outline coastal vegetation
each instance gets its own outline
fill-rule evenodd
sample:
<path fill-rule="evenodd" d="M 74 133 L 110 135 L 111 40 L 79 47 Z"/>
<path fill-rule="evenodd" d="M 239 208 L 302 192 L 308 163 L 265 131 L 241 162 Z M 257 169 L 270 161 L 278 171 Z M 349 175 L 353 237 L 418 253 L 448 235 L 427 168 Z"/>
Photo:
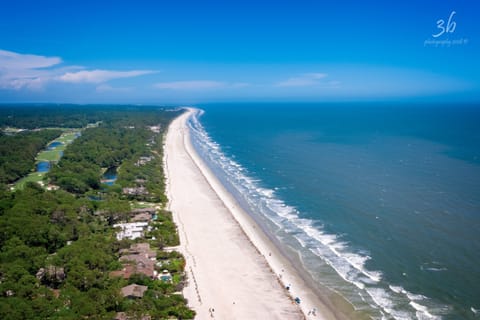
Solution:
<path fill-rule="evenodd" d="M 66 106 L 55 108 L 51 106 L 40 112 L 28 113 L 19 106 L 11 120 L 0 125 L 34 128 L 45 126 L 58 127 L 78 125 L 84 127 L 93 122 L 101 125 L 88 128 L 64 150 L 64 156 L 52 166 L 45 178 L 51 189 L 34 182 L 26 182 L 23 188 L 12 192 L 8 184 L 32 170 L 38 151 L 61 134 L 61 130 L 46 130 L 20 132 L 0 136 L 11 145 L 20 140 L 33 143 L 15 143 L 16 148 L 2 148 L 1 176 L 0 191 L 0 319 L 136 319 L 147 316 L 153 319 L 180 318 L 184 319 L 193 318 L 195 313 L 186 306 L 186 300 L 179 294 L 184 282 L 184 259 L 179 252 L 162 250 L 166 247 L 178 245 L 178 235 L 170 212 L 165 210 L 164 178 L 162 168 L 162 144 L 163 134 L 168 124 L 178 113 L 156 107 L 134 108 L 104 106 L 95 108 Z M 119 225 L 126 225 L 134 223 L 145 225 L 145 231 L 135 238 L 122 235 Z M 152 267 L 146 272 L 130 260 L 139 257 L 137 250 L 145 247 L 150 257 L 146 263 Z M 118 177 L 110 186 L 101 182 L 104 169 L 117 167 Z M 142 295 L 133 295 L 127 290 L 133 286 L 143 288 Z M 144 191 L 137 194 L 126 192 L 131 189 Z M 51 122 L 47 115 L 51 116 L 59 122 Z"/>

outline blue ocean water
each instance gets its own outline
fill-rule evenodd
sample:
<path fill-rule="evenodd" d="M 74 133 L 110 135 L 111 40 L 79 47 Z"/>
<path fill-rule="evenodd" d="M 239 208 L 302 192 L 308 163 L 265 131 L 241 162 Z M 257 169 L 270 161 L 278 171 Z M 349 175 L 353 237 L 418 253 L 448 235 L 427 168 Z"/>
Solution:
<path fill-rule="evenodd" d="M 480 106 L 466 105 L 356 104 L 223 104 L 200 106 L 204 111 L 190 121 L 193 145 L 220 180 L 278 245 L 291 249 L 284 252 L 296 252 L 289 258 L 300 261 L 318 286 L 328 287 L 345 298 L 361 313 L 377 319 L 480 319 Z"/>

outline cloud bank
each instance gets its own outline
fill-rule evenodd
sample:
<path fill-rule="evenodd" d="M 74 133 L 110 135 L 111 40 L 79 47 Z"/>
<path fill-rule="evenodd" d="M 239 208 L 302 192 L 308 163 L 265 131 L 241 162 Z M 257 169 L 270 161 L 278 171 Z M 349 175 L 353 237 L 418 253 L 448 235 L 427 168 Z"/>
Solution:
<path fill-rule="evenodd" d="M 111 80 L 124 78 L 135 77 L 156 72 L 151 70 L 135 70 L 123 71 L 105 70 L 97 69 L 88 71 L 86 67 L 65 65 L 60 57 L 51 57 L 29 54 L 22 54 L 4 50 L 0 50 L 0 89 L 9 89 L 18 90 L 22 89 L 37 90 L 41 89 L 48 83 L 53 82 L 76 83 L 89 83 L 98 84 L 107 82 Z"/>

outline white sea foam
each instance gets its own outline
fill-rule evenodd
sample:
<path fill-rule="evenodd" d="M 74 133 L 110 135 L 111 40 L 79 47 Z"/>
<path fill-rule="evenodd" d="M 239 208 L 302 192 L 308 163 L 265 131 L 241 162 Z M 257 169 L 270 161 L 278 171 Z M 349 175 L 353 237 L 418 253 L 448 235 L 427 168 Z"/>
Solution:
<path fill-rule="evenodd" d="M 420 268 L 423 271 L 439 272 L 443 271 L 447 271 L 448 269 L 439 262 L 435 261 L 430 261 L 432 262 L 426 262 L 421 265 Z"/>
<path fill-rule="evenodd" d="M 427 299 L 427 297 L 423 295 L 419 294 L 414 294 L 404 290 L 404 292 L 411 301 L 421 301 Z"/>
<path fill-rule="evenodd" d="M 274 193 L 274 190 L 262 188 L 256 188 L 256 191 L 268 198 L 272 198 Z"/>
<path fill-rule="evenodd" d="M 422 305 L 412 301 L 411 300 L 410 304 L 416 311 L 416 315 L 419 320 L 426 319 L 439 319 L 439 317 L 433 315 L 429 312 L 428 308 Z"/>
<path fill-rule="evenodd" d="M 389 288 L 394 292 L 398 294 L 402 293 L 406 293 L 406 292 L 402 287 L 398 286 L 389 285 Z"/>
<path fill-rule="evenodd" d="M 273 222 L 279 229 L 293 237 L 300 245 L 322 259 L 329 266 L 345 281 L 352 284 L 359 291 L 367 294 L 359 294 L 364 302 L 369 296 L 371 300 L 366 302 L 379 311 L 385 318 L 404 319 L 438 319 L 430 313 L 427 307 L 417 303 L 428 298 L 424 296 L 411 293 L 399 286 L 390 285 L 384 281 L 380 271 L 366 269 L 366 264 L 372 258 L 365 252 L 354 252 L 341 236 L 327 232 L 319 223 L 309 219 L 301 218 L 297 209 L 287 204 L 276 196 L 276 191 L 280 188 L 266 188 L 262 186 L 260 181 L 249 176 L 247 170 L 222 152 L 221 146 L 212 140 L 198 121 L 197 116 L 190 119 L 189 125 L 194 146 L 214 172 L 220 173 L 220 180 L 229 183 L 228 189 L 236 191 L 234 195 L 240 197 L 242 202 L 248 205 L 252 211 Z M 407 310 L 401 307 L 408 303 L 414 310 Z"/>
<path fill-rule="evenodd" d="M 444 267 L 442 268 L 437 268 L 432 267 L 424 269 L 425 270 L 434 272 L 447 271 L 448 269 Z"/>
<path fill-rule="evenodd" d="M 301 246 L 305 248 L 306 246 L 306 242 L 299 236 L 294 236 L 295 239 L 299 242 Z"/>
<path fill-rule="evenodd" d="M 382 308 L 386 313 L 391 314 L 393 310 L 393 305 L 392 300 L 388 294 L 384 289 L 380 288 L 367 288 L 366 291 L 376 304 Z"/>

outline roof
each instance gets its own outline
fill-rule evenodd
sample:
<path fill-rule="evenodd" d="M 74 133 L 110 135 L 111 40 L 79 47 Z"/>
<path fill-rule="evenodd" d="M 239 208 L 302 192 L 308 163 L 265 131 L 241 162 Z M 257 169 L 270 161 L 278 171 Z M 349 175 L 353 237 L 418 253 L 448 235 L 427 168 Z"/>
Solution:
<path fill-rule="evenodd" d="M 145 292 L 148 288 L 147 286 L 139 285 L 135 284 L 131 284 L 131 285 L 126 286 L 121 289 L 121 292 L 124 297 L 139 298 L 143 297 L 143 296 Z"/>
<path fill-rule="evenodd" d="M 149 207 L 147 208 L 140 208 L 134 209 L 130 212 L 137 214 L 138 213 L 156 213 L 157 209 L 154 207 Z"/>
<path fill-rule="evenodd" d="M 110 272 L 110 277 L 123 277 L 124 279 L 128 279 L 130 278 L 132 274 L 136 273 L 136 268 L 135 266 L 130 264 L 126 264 L 122 270 L 118 270 Z"/>
<path fill-rule="evenodd" d="M 136 254 L 132 254 L 134 255 L 126 255 L 121 257 L 120 260 L 122 262 L 130 262 L 134 265 L 135 269 L 134 273 L 138 273 L 143 274 L 149 277 L 154 277 L 154 261 L 153 261 L 149 259 L 144 255 Z"/>
<path fill-rule="evenodd" d="M 157 254 L 155 250 L 151 250 L 150 248 L 150 244 L 146 243 L 137 243 L 131 245 L 129 251 L 131 253 L 143 254 L 149 258 L 155 258 Z"/>
<path fill-rule="evenodd" d="M 136 214 L 132 219 L 133 222 L 144 221 L 150 221 L 152 219 L 152 215 L 149 213 L 138 213 L 140 214 Z"/>

